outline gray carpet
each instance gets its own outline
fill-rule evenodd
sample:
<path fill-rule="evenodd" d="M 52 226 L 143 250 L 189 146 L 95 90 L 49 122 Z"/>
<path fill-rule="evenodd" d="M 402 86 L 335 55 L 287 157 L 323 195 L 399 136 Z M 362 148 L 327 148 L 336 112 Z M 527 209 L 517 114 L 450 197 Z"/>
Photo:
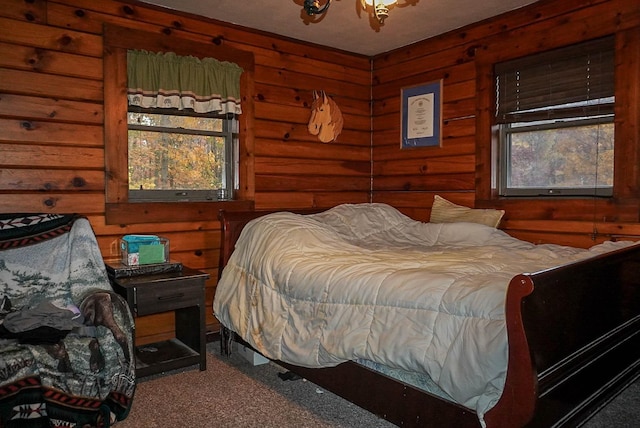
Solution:
<path fill-rule="evenodd" d="M 273 363 L 253 366 L 236 352 L 229 358 L 220 356 L 219 341 L 207 344 L 207 370 L 200 372 L 197 366 L 140 379 L 131 412 L 127 419 L 116 424 L 117 428 L 185 427 L 195 428 L 206 427 L 225 428 L 246 427 L 275 428 L 300 427 L 389 428 L 393 425 L 327 391 L 322 390 L 310 382 L 302 381 L 283 381 L 277 375 L 286 371 Z M 587 428 L 618 428 L 640 426 L 640 384 L 636 382 L 583 426 Z"/>
<path fill-rule="evenodd" d="M 637 380 L 616 397 L 585 424 L 582 426 L 585 428 L 630 428 L 640 426 L 640 380 Z"/>

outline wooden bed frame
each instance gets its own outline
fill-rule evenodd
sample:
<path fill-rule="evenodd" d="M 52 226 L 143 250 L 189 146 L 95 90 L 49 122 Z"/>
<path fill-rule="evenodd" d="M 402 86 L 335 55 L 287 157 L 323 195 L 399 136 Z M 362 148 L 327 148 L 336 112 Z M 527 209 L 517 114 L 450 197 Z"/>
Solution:
<path fill-rule="evenodd" d="M 504 391 L 498 403 L 484 416 L 488 427 L 532 427 L 577 426 L 589 418 L 640 376 L 640 246 L 634 246 L 542 272 L 516 275 L 509 284 L 506 300 L 506 319 L 509 345 L 508 366 Z M 351 362 L 344 363 L 335 367 L 311 369 L 278 362 L 282 366 L 318 385 L 399 426 L 481 427 L 475 412 Z M 219 214 L 222 231 L 220 261 L 220 273 L 227 263 L 242 229 L 249 221 L 274 211 L 223 212 Z M 226 353 L 233 333 L 223 328 L 221 342 Z M 297 211 L 311 213 L 316 211 Z"/>

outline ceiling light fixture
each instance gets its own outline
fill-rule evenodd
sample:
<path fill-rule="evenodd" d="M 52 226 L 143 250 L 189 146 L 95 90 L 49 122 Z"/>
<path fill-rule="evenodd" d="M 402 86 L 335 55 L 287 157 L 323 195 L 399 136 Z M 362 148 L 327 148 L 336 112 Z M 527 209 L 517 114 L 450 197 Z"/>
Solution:
<path fill-rule="evenodd" d="M 365 5 L 373 9 L 374 15 L 380 24 L 384 24 L 384 20 L 388 17 L 389 10 L 389 6 L 394 5 L 398 0 L 361 0 L 363 4 L 363 8 L 365 8 Z"/>
<path fill-rule="evenodd" d="M 372 13 L 380 24 L 384 24 L 384 20 L 388 17 L 389 7 L 397 3 L 398 0 L 360 0 L 363 9 L 368 10 L 370 14 Z M 326 0 L 321 4 L 321 0 L 304 0 L 304 9 L 309 16 L 319 15 L 325 13 L 333 0 Z M 405 3 L 416 3 L 417 1 L 406 0 Z"/>
<path fill-rule="evenodd" d="M 325 0 L 324 6 L 320 6 L 320 1 L 316 0 L 304 0 L 304 9 L 308 15 L 312 16 L 324 13 L 328 9 L 330 5 L 332 0 Z"/>

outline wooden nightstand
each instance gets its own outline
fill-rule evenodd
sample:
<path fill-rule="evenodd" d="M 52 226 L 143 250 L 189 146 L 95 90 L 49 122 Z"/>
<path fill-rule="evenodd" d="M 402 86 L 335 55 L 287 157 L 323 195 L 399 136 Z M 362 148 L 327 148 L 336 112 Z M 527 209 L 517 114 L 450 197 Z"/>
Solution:
<path fill-rule="evenodd" d="M 181 271 L 123 277 L 116 278 L 107 268 L 114 291 L 126 298 L 135 317 L 170 311 L 175 311 L 175 338 L 165 341 L 148 344 L 136 347 L 136 371 L 138 378 L 156 373 L 196 364 L 199 364 L 200 370 L 206 370 L 205 307 L 205 282 L 210 275 L 183 266 Z"/>

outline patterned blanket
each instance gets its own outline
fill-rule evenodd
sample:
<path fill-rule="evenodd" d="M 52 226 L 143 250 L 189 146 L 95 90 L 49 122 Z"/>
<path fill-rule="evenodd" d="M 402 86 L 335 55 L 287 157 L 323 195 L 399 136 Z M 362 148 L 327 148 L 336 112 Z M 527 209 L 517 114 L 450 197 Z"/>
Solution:
<path fill-rule="evenodd" d="M 107 427 L 128 415 L 135 390 L 135 365 L 133 349 L 134 322 L 126 302 L 111 289 L 94 233 L 87 219 L 71 215 L 0 215 L 0 321 L 9 314 L 41 307 L 43 302 L 64 308 L 78 308 L 83 327 L 63 331 L 59 341 L 44 340 L 40 343 L 32 337 L 28 342 L 19 336 L 13 338 L 0 338 L 0 427 Z"/>

